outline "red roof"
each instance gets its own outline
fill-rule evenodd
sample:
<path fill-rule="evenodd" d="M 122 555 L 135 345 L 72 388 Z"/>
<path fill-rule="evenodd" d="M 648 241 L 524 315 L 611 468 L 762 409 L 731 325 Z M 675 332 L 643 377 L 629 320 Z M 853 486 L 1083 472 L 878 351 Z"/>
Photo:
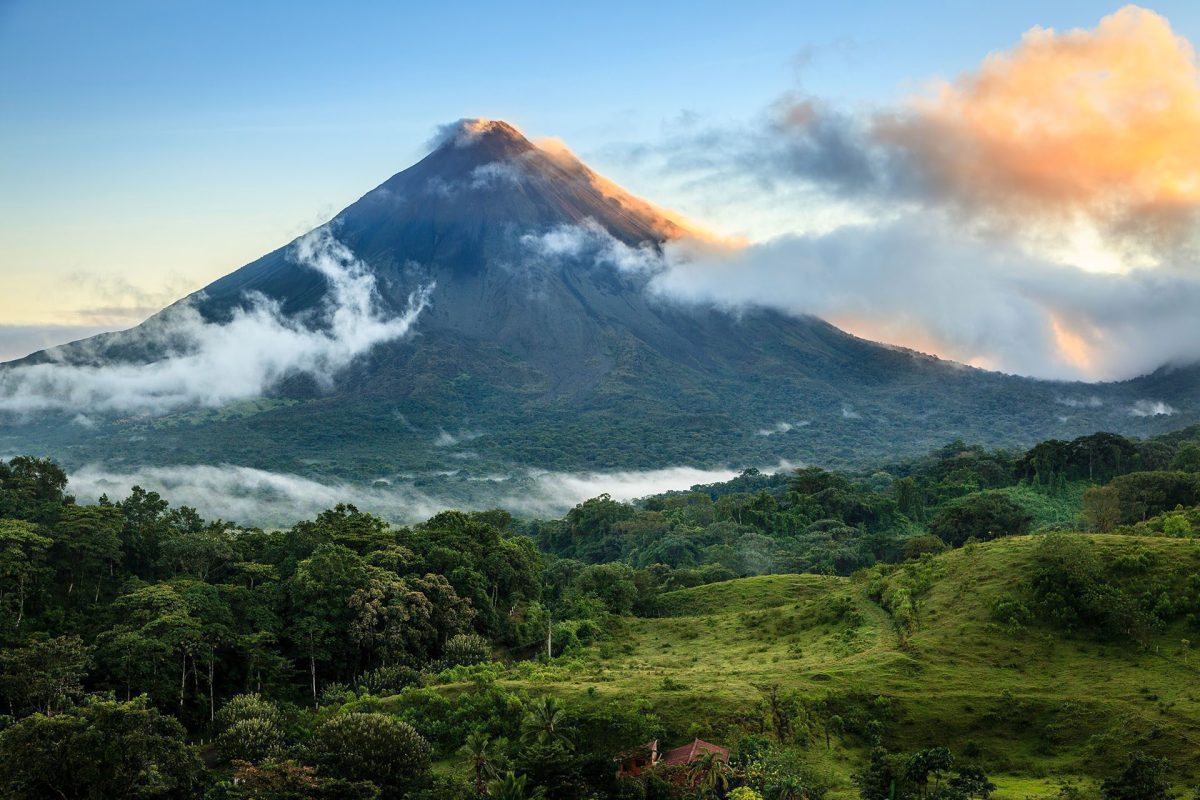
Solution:
<path fill-rule="evenodd" d="M 667 751 L 660 759 L 659 763 L 674 765 L 687 765 L 693 763 L 702 755 L 707 752 L 716 753 L 721 761 L 728 763 L 730 753 L 728 749 L 696 738 L 693 742 Z"/>

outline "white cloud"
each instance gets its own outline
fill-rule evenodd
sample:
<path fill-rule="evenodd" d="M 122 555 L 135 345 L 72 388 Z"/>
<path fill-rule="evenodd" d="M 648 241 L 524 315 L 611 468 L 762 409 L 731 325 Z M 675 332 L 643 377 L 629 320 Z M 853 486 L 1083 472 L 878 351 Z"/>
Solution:
<path fill-rule="evenodd" d="M 517 163 L 506 161 L 495 161 L 475 167 L 470 174 L 470 188 L 477 190 L 508 184 L 519 185 L 525 178 L 525 174 Z"/>
<path fill-rule="evenodd" d="M 432 285 L 412 294 L 407 309 L 399 316 L 385 317 L 378 309 L 374 274 L 324 227 L 297 240 L 291 254 L 297 263 L 321 273 L 328 280 L 328 295 L 314 320 L 284 317 L 277 305 L 261 295 L 251 297 L 247 308 L 236 310 L 228 323 L 206 322 L 191 303 L 176 305 L 142 329 L 121 335 L 169 354 L 151 363 L 80 364 L 60 362 L 0 369 L 0 410 L 24 414 L 51 409 L 97 412 L 137 412 L 160 413 L 187 406 L 217 407 L 232 401 L 260 396 L 284 377 L 302 373 L 315 377 L 322 385 L 329 386 L 335 373 L 376 345 L 405 336 L 428 303 Z"/>
<path fill-rule="evenodd" d="M 71 473 L 69 489 L 82 502 L 93 502 L 105 493 L 112 499 L 123 498 L 134 484 L 158 492 L 174 505 L 193 505 L 204 517 L 217 517 L 247 525 L 283 527 L 340 503 L 349 503 L 398 523 L 419 522 L 447 508 L 480 509 L 501 507 L 521 517 L 558 517 L 580 502 L 607 492 L 615 499 L 626 501 L 662 492 L 732 479 L 739 473 L 726 468 L 704 469 L 680 466 L 646 471 L 594 472 L 571 473 L 521 470 L 510 475 L 485 475 L 450 481 L 443 490 L 420 490 L 411 483 L 412 476 L 398 477 L 365 485 L 329 479 L 323 480 L 232 465 L 184 465 L 134 468 L 123 472 L 92 464 Z M 767 471 L 786 470 L 794 466 L 783 462 Z M 460 473 L 449 469 L 438 475 L 453 478 Z"/>
<path fill-rule="evenodd" d="M 663 265 L 662 255 L 656 248 L 648 244 L 632 247 L 616 239 L 594 220 L 589 219 L 578 225 L 561 225 L 541 234 L 525 234 L 520 241 L 532 252 L 538 256 L 549 259 L 560 258 L 581 259 L 612 266 L 624 272 L 646 273 L 660 270 Z"/>
<path fill-rule="evenodd" d="M 1129 410 L 1130 415 L 1137 417 L 1168 416 L 1178 413 L 1175 408 L 1161 401 L 1154 401 L 1146 399 L 1142 399 L 1135 402 Z"/>
<path fill-rule="evenodd" d="M 456 434 L 452 434 L 440 428 L 438 434 L 434 439 L 433 444 L 437 447 L 453 447 L 459 444 L 475 440 L 484 434 L 479 431 L 464 430 Z"/>
<path fill-rule="evenodd" d="M 1084 398 L 1076 397 L 1063 397 L 1055 398 L 1056 403 L 1072 408 L 1098 408 L 1104 405 L 1103 400 L 1095 395 L 1092 395 Z"/>
<path fill-rule="evenodd" d="M 759 429 L 755 434 L 756 436 L 767 437 L 774 435 L 787 433 L 797 428 L 809 425 L 808 420 L 803 420 L 793 423 L 781 421 L 770 427 Z"/>
<path fill-rule="evenodd" d="M 1178 269 L 1135 270 L 1127 273 L 1097 273 L 1033 257 L 1004 241 L 963 231 L 941 214 L 920 211 L 888 223 L 846 226 L 824 234 L 782 237 L 741 248 L 706 248 L 694 242 L 670 244 L 651 280 L 650 291 L 671 300 L 729 308 L 764 307 L 798 315 L 813 314 L 865 338 L 902 345 L 977 366 L 1043 378 L 1120 379 L 1145 374 L 1165 364 L 1191 364 L 1200 359 L 1200 278 Z"/>

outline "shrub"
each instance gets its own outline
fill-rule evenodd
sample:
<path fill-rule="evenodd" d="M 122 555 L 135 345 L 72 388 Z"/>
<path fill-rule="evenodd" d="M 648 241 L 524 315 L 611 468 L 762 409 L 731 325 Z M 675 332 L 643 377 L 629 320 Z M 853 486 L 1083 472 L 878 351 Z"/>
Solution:
<path fill-rule="evenodd" d="M 239 761 L 257 763 L 277 754 L 282 750 L 285 744 L 284 734 L 274 722 L 268 719 L 251 717 L 237 720 L 230 725 L 217 737 L 216 744 L 219 753 L 226 762 Z"/>
<path fill-rule="evenodd" d="M 1029 530 L 1032 518 L 1025 510 L 1006 495 L 998 492 L 981 492 L 950 501 L 939 510 L 930 523 L 930 532 L 951 546 L 960 546 L 970 539 L 985 541 L 1004 536 L 1026 534 Z"/>
<path fill-rule="evenodd" d="M 753 789 L 746 787 L 739 787 L 732 790 L 727 796 L 729 800 L 763 800 L 763 796 Z"/>
<path fill-rule="evenodd" d="M 992 608 L 992 617 L 995 621 L 1015 629 L 1029 624 L 1033 620 L 1033 615 L 1024 603 L 1009 594 L 1005 594 L 998 599 Z"/>
<path fill-rule="evenodd" d="M 943 540 L 931 534 L 924 534 L 911 537 L 905 540 L 902 549 L 904 560 L 914 560 L 925 554 L 937 554 L 946 550 L 947 546 Z"/>
<path fill-rule="evenodd" d="M 375 669 L 363 674 L 357 682 L 359 690 L 378 696 L 384 696 L 396 694 L 408 687 L 420 685 L 422 680 L 421 673 L 412 667 L 401 665 L 394 665 Z"/>
<path fill-rule="evenodd" d="M 356 695 L 353 689 L 344 683 L 335 682 L 324 685 L 319 698 L 320 706 L 324 707 L 328 706 L 335 707 L 343 705 L 356 699 Z"/>
<path fill-rule="evenodd" d="M 1142 753 L 1133 753 L 1120 774 L 1106 779 L 1101 786 L 1101 796 L 1106 800 L 1170 800 L 1176 796 L 1171 791 L 1171 784 L 1168 778 L 1169 765 L 1166 760 L 1149 756 Z"/>
<path fill-rule="evenodd" d="M 487 639 L 476 634 L 459 634 L 450 638 L 446 644 L 443 658 L 446 667 L 469 666 L 490 660 L 492 655 L 492 648 Z"/>
<path fill-rule="evenodd" d="M 281 727 L 283 722 L 281 713 L 275 704 L 256 693 L 248 693 L 235 696 L 229 699 L 216 714 L 214 723 L 217 730 L 222 731 L 243 720 L 256 719 L 268 721 L 277 727 Z"/>
<path fill-rule="evenodd" d="M 349 781 L 369 781 L 380 788 L 384 797 L 397 797 L 430 771 L 431 745 L 410 725 L 386 714 L 372 713 L 349 713 L 332 717 L 318 726 L 308 744 L 309 755 L 323 772 Z"/>

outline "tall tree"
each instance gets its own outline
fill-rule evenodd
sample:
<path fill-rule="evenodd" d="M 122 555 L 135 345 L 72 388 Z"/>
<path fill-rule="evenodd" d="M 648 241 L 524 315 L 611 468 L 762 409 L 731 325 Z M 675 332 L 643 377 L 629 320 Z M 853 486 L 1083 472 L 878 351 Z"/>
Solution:
<path fill-rule="evenodd" d="M 39 533 L 37 526 L 27 521 L 11 519 L 0 519 L 0 605 L 6 607 L 15 628 L 19 628 L 25 616 L 28 602 L 38 588 L 48 569 L 45 558 L 52 541 Z"/>

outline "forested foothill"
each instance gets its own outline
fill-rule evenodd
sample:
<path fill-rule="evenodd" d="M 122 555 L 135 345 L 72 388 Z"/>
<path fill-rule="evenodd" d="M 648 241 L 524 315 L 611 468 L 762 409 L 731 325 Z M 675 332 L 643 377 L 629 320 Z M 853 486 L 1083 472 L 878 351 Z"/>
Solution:
<path fill-rule="evenodd" d="M 0 464 L 0 793 L 8 798 L 671 798 L 1085 798 L 1168 798 L 1200 782 L 1200 698 L 1194 690 L 1200 633 L 1200 429 L 1141 441 L 1104 433 L 1007 452 L 955 442 L 925 456 L 854 474 L 806 468 L 771 475 L 748 470 L 732 480 L 625 503 L 597 496 L 556 520 L 519 520 L 502 511 L 444 513 L 403 528 L 347 504 L 281 530 L 252 529 L 214 519 L 141 488 L 89 505 L 72 499 L 66 474 L 52 461 L 21 456 Z M 618 766 L 650 741 L 672 748 L 697 739 L 720 746 L 683 764 L 664 764 L 618 777 Z"/>

